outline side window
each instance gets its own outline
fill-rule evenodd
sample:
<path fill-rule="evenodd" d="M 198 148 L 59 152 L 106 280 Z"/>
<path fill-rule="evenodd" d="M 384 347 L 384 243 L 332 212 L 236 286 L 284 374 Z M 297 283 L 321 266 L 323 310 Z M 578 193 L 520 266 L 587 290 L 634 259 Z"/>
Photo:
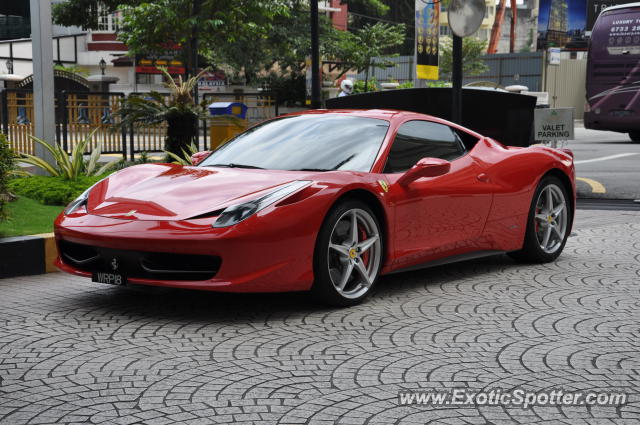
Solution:
<path fill-rule="evenodd" d="M 461 130 L 455 130 L 456 133 L 459 137 L 462 143 L 466 150 L 466 151 L 470 151 L 474 148 L 478 141 L 478 138 L 474 136 Z"/>
<path fill-rule="evenodd" d="M 466 152 L 458 135 L 449 127 L 445 125 L 428 121 L 410 121 L 405 123 L 399 128 L 388 156 L 384 173 L 395 173 L 407 171 L 422 158 L 429 157 L 452 160 L 461 156 Z"/>

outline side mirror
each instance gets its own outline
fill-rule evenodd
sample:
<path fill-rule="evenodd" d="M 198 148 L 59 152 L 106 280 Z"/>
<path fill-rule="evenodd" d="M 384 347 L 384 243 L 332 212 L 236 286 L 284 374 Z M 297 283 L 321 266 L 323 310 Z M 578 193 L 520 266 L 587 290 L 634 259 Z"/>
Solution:
<path fill-rule="evenodd" d="M 210 154 L 211 154 L 211 151 L 201 151 L 196 153 L 191 156 L 191 162 L 194 166 L 198 164 Z"/>
<path fill-rule="evenodd" d="M 423 177 L 434 177 L 446 174 L 450 171 L 451 164 L 449 161 L 437 158 L 423 158 L 417 162 L 414 166 L 403 174 L 398 181 L 399 184 L 403 186 L 407 186 L 412 182 Z"/>

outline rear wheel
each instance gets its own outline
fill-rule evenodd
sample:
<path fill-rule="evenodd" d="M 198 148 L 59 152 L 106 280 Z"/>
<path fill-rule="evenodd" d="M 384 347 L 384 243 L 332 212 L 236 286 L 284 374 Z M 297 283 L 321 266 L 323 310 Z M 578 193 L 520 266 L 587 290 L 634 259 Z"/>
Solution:
<path fill-rule="evenodd" d="M 572 207 L 563 184 L 556 176 L 546 176 L 540 183 L 534 195 L 529 214 L 524 244 L 522 250 L 508 254 L 518 260 L 538 263 L 551 262 L 559 256 L 565 246 L 572 217 Z"/>
<path fill-rule="evenodd" d="M 318 237 L 314 254 L 314 267 L 315 281 L 311 291 L 326 303 L 336 306 L 347 306 L 359 303 L 367 296 L 377 279 L 382 260 L 383 246 L 380 226 L 376 217 L 366 204 L 355 200 L 338 203 L 329 213 L 323 224 Z"/>
<path fill-rule="evenodd" d="M 640 143 L 640 131 L 631 131 L 628 133 L 631 140 L 632 141 L 638 143 Z"/>

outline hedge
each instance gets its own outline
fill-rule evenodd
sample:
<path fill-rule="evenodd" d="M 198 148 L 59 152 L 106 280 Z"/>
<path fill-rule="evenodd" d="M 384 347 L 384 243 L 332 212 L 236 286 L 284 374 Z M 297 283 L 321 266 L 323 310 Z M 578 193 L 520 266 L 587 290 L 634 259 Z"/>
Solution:
<path fill-rule="evenodd" d="M 37 200 L 46 205 L 66 205 L 72 201 L 88 188 L 103 178 L 105 176 L 79 176 L 76 181 L 66 180 L 60 177 L 42 176 L 30 176 L 28 177 L 16 178 L 9 181 L 7 186 L 12 193 Z"/>

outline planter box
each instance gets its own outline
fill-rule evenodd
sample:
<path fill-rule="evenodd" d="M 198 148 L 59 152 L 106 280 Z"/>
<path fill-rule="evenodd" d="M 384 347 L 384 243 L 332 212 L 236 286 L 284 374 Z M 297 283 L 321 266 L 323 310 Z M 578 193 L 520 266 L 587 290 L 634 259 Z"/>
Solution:
<path fill-rule="evenodd" d="M 41 274 L 58 270 L 52 265 L 57 255 L 57 250 L 53 233 L 46 234 L 14 237 L 4 238 L 0 238 L 0 278 Z"/>

